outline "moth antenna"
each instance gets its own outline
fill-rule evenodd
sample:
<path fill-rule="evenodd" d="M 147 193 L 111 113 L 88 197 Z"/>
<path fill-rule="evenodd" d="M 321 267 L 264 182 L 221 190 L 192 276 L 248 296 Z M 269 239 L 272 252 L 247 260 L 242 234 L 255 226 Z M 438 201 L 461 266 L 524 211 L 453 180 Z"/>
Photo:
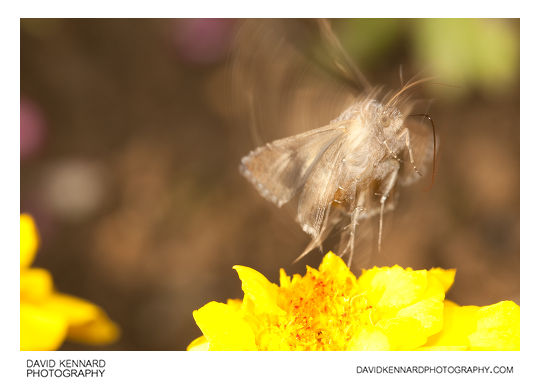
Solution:
<path fill-rule="evenodd" d="M 400 64 L 399 67 L 399 72 L 400 84 L 403 89 L 404 84 L 403 75 L 403 64 Z"/>
<path fill-rule="evenodd" d="M 425 118 L 429 119 L 430 122 L 432 126 L 433 136 L 433 155 L 432 176 L 431 183 L 427 190 L 428 192 L 433 187 L 436 171 L 437 152 L 436 137 L 436 130 L 434 122 L 430 114 L 426 113 L 422 113 L 424 114 L 415 114 L 409 115 L 413 117 L 416 116 L 421 116 Z"/>
<path fill-rule="evenodd" d="M 429 77 L 422 79 L 418 80 L 406 85 L 391 98 L 386 104 L 389 105 L 399 96 L 412 87 L 422 83 L 430 81 L 436 78 L 434 77 Z"/>
<path fill-rule="evenodd" d="M 417 73 L 410 78 L 409 78 L 405 84 L 405 86 L 408 85 L 413 82 L 420 78 L 421 78 L 422 72 L 424 71 L 421 71 Z"/>
<path fill-rule="evenodd" d="M 445 83 L 437 82 L 433 82 L 432 85 L 436 85 L 443 86 L 451 88 L 455 88 L 460 89 L 462 88 L 462 86 L 454 84 Z"/>
<path fill-rule="evenodd" d="M 372 89 L 371 85 L 367 79 L 357 67 L 352 59 L 348 54 L 342 45 L 339 39 L 334 32 L 328 20 L 326 19 L 318 19 L 317 22 L 322 36 L 330 46 L 334 48 L 339 54 L 348 68 L 352 71 L 355 78 L 362 86 L 368 90 Z M 343 72 L 345 71 L 338 63 L 337 67 Z M 344 74 L 347 76 L 347 73 Z"/>

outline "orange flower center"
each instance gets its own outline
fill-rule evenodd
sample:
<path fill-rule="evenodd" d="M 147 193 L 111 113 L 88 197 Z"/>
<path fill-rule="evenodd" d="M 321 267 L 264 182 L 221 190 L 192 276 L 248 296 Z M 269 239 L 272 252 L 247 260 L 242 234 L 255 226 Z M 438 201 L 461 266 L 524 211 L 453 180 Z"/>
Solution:
<path fill-rule="evenodd" d="M 310 268 L 305 276 L 293 280 L 290 287 L 280 287 L 280 307 L 287 312 L 286 320 L 280 319 L 276 325 L 284 331 L 286 341 L 292 349 L 305 350 L 345 350 L 348 343 L 357 331 L 359 327 L 372 324 L 373 310 L 367 303 L 366 299 L 357 289 L 355 279 L 349 277 L 341 280 L 336 280 L 335 276 Z"/>

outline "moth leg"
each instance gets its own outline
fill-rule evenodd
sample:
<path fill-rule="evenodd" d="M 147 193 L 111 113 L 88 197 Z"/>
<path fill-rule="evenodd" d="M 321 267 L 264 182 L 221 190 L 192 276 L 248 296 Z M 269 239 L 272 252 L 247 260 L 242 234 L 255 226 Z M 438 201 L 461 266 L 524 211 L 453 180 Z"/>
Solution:
<path fill-rule="evenodd" d="M 346 252 L 349 252 L 349 256 L 347 264 L 350 269 L 350 265 L 351 266 L 354 253 L 354 248 L 356 233 L 356 227 L 361 214 L 366 213 L 366 208 L 362 206 L 356 206 L 351 215 L 351 221 L 349 233 L 349 238 L 348 243 L 345 249 Z"/>
<path fill-rule="evenodd" d="M 402 133 L 401 133 L 399 137 L 405 136 L 405 141 L 409 154 L 410 162 L 413 167 L 414 171 L 419 175 L 422 176 L 422 174 L 417 168 L 414 159 L 411 145 L 410 140 L 410 133 L 408 128 L 404 128 Z"/>
<path fill-rule="evenodd" d="M 400 167 L 399 162 L 393 161 L 389 161 L 390 165 L 392 169 L 389 177 L 385 179 L 384 185 L 382 193 L 380 200 L 380 213 L 379 222 L 378 245 L 378 252 L 380 253 L 381 249 L 382 239 L 383 215 L 385 203 L 388 198 L 390 193 L 394 187 L 397 181 L 399 169 Z"/>
<path fill-rule="evenodd" d="M 383 140 L 382 143 L 386 148 L 389 153 L 390 153 L 393 158 L 399 162 L 403 162 L 402 161 L 397 155 L 389 146 L 387 142 L 387 140 Z"/>

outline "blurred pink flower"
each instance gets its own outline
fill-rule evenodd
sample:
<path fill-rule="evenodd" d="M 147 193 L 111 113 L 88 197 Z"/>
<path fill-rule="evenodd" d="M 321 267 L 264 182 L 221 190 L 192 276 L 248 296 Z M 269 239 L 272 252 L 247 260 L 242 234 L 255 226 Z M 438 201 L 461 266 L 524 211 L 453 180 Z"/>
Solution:
<path fill-rule="evenodd" d="M 225 56 L 231 40 L 234 23 L 234 19 L 179 19 L 173 21 L 173 35 L 174 43 L 180 56 L 187 61 L 198 64 L 210 64 L 219 60 Z"/>
<path fill-rule="evenodd" d="M 27 158 L 37 153 L 43 144 L 46 131 L 46 127 L 45 118 L 39 106 L 32 101 L 24 97 L 21 97 L 20 124 L 20 148 L 21 158 Z"/>

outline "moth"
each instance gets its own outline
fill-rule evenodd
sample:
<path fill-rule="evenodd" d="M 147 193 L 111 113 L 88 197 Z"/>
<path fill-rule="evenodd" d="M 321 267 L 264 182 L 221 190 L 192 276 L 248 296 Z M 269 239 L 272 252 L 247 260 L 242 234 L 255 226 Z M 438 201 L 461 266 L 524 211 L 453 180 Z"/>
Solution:
<path fill-rule="evenodd" d="M 421 79 L 407 83 L 399 90 L 379 98 L 380 89 L 371 87 L 359 71 L 353 70 L 353 75 L 366 85 L 367 91 L 359 95 L 341 114 L 324 126 L 302 133 L 270 142 L 257 148 L 241 159 L 240 172 L 254 186 L 261 196 L 280 207 L 298 196 L 296 219 L 304 232 L 311 236 L 311 240 L 299 258 L 304 256 L 316 247 L 322 247 L 322 243 L 336 227 L 342 232 L 339 252 L 342 257 L 349 255 L 347 263 L 351 264 L 359 223 L 369 218 L 379 215 L 378 248 L 380 252 L 382 240 L 383 213 L 395 206 L 394 196 L 399 186 L 409 184 L 420 177 L 430 149 L 422 148 L 422 164 L 417 164 L 409 124 L 413 105 L 407 92 L 413 87 L 430 79 Z M 321 33 L 343 59 L 341 67 L 355 68 L 326 22 L 320 21 Z M 433 156 L 436 148 L 435 129 L 433 124 Z M 402 173 L 406 166 L 413 169 L 406 176 Z M 429 114 L 419 114 L 428 118 L 433 123 Z"/>

